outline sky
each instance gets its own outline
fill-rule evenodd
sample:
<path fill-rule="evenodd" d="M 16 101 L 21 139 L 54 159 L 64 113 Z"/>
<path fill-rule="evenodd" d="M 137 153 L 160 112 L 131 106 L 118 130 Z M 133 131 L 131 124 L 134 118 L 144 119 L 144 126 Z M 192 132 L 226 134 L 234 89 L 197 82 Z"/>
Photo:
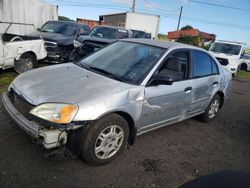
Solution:
<path fill-rule="evenodd" d="M 136 0 L 135 7 L 135 11 L 141 13 L 147 13 L 160 15 L 160 22 L 159 33 L 167 34 L 167 32 L 176 30 L 181 6 L 183 6 L 182 16 L 180 24 L 180 28 L 186 25 L 190 25 L 194 28 L 198 29 L 201 31 L 211 33 L 216 35 L 218 40 L 225 40 L 236 41 L 246 43 L 249 48 L 250 46 L 250 0 L 211 0 L 207 1 L 203 0 Z M 98 20 L 100 15 L 131 11 L 132 0 L 58 0 L 46 0 L 47 2 L 59 5 L 59 15 L 68 17 L 74 20 L 77 18 L 92 19 Z"/>

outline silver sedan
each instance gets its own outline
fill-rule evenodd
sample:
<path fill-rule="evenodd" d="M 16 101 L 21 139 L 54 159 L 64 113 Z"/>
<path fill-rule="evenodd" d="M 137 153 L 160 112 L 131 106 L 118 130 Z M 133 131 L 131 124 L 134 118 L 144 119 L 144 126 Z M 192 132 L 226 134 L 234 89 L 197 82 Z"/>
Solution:
<path fill-rule="evenodd" d="M 207 122 L 215 118 L 219 110 L 227 98 L 231 85 L 231 74 L 220 65 L 216 59 L 203 49 L 173 42 L 163 42 L 145 39 L 123 39 L 108 46 L 87 57 L 77 64 L 70 63 L 40 68 L 20 75 L 11 84 L 8 92 L 3 94 L 2 100 L 5 108 L 12 118 L 27 133 L 38 140 L 45 148 L 50 149 L 64 145 L 68 147 L 72 153 L 79 155 L 89 163 L 95 165 L 107 163 L 116 157 L 127 144 L 133 144 L 137 136 L 152 130 L 166 126 L 198 115 L 202 120 Z"/>

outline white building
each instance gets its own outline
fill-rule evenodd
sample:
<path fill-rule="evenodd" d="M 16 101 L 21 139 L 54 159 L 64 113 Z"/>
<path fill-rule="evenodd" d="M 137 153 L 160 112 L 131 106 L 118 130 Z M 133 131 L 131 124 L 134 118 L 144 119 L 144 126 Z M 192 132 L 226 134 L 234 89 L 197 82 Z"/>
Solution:
<path fill-rule="evenodd" d="M 0 0 L 0 21 L 5 22 L 15 22 L 33 24 L 36 28 L 40 28 L 46 21 L 51 20 L 58 20 L 58 9 L 57 5 L 54 5 L 46 3 L 42 0 Z"/>
<path fill-rule="evenodd" d="M 103 15 L 99 16 L 99 20 L 103 22 L 114 26 L 121 27 L 128 29 L 130 29 L 144 31 L 147 33 L 151 33 L 152 38 L 157 38 L 158 34 L 160 17 L 159 15 L 148 14 L 142 13 L 128 12 L 124 12 L 126 13 L 122 13 Z"/>

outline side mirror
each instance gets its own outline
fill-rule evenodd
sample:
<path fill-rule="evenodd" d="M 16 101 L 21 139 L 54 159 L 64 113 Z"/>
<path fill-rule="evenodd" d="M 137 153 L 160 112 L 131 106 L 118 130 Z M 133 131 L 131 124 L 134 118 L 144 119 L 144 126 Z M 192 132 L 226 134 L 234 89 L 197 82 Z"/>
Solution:
<path fill-rule="evenodd" d="M 158 74 L 154 76 L 149 85 L 172 85 L 173 83 L 173 79 L 171 76 L 167 75 L 164 75 Z"/>
<path fill-rule="evenodd" d="M 41 29 L 42 28 L 37 28 L 37 32 L 38 30 L 40 33 Z"/>

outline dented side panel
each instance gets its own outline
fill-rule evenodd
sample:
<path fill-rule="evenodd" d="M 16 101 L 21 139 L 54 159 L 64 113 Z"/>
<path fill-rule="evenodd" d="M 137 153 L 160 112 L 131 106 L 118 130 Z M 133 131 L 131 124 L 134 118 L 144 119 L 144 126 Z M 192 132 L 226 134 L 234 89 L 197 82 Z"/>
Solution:
<path fill-rule="evenodd" d="M 119 111 L 124 112 L 130 115 L 134 120 L 136 124 L 139 122 L 141 114 L 142 109 L 142 105 L 144 97 L 144 86 L 136 86 L 132 88 L 131 89 L 116 93 L 111 96 L 108 96 L 91 101 L 80 104 L 81 107 L 78 112 L 75 118 L 74 117 L 74 121 L 91 120 L 95 120 L 106 115 L 110 113 Z"/>
<path fill-rule="evenodd" d="M 186 114 L 189 109 L 190 102 L 191 98 L 191 93 L 188 91 L 184 91 L 186 87 L 192 87 L 192 80 L 182 80 L 184 81 L 175 82 L 171 85 L 162 85 L 147 87 L 145 90 L 145 97 L 143 105 L 142 118 L 141 124 L 139 130 L 143 131 L 147 131 L 148 129 L 152 129 L 161 125 L 169 123 L 176 121 Z"/>

